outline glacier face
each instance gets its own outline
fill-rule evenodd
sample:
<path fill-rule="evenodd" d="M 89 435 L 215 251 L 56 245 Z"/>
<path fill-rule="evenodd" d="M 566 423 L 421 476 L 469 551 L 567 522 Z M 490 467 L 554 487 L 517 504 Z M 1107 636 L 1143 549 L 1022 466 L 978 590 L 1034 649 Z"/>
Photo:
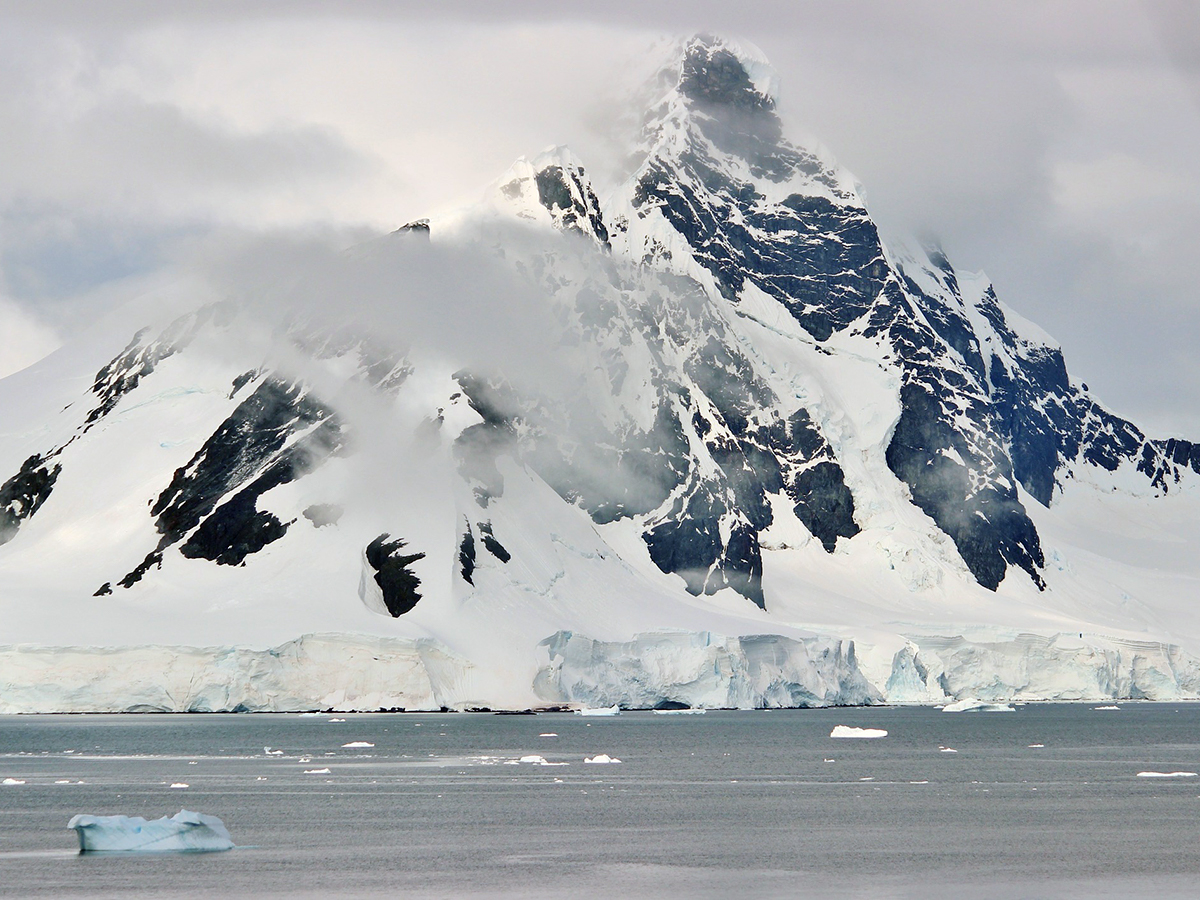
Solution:
<path fill-rule="evenodd" d="M 1200 447 L 1178 438 L 1156 439 L 1106 410 L 1070 379 L 1060 347 L 1002 303 L 985 277 L 957 271 L 942 252 L 885 245 L 851 176 L 824 155 L 790 143 L 775 110 L 776 84 L 760 54 L 714 38 L 684 40 L 658 78 L 627 179 L 604 196 L 565 147 L 516 162 L 473 208 L 412 224 L 272 291 L 270 303 L 235 303 L 221 291 L 142 304 L 35 367 L 0 382 L 0 550 L 3 710 L 420 708 L 548 702 L 762 706 L 905 700 L 1194 696 L 1200 617 L 1194 607 Z M 409 283 L 441 284 L 502 323 L 532 332 L 518 353 L 463 341 L 461 352 L 428 352 L 419 329 L 442 297 L 419 294 L 395 326 L 327 312 L 375 284 L 396 304 Z M 58 656 L 71 677 L 47 679 Z M 1090 636 L 1079 649 L 1061 635 Z"/>
<path fill-rule="evenodd" d="M 559 632 L 538 645 L 546 658 L 535 677 L 534 689 L 542 701 L 575 703 L 588 707 L 619 707 L 637 709 L 706 708 L 758 709 L 870 704 L 883 699 L 858 670 L 853 643 L 825 638 L 790 639 L 775 635 L 749 635 L 731 639 L 709 633 L 666 633 L 637 635 L 627 642 L 600 642 L 571 632 Z"/>

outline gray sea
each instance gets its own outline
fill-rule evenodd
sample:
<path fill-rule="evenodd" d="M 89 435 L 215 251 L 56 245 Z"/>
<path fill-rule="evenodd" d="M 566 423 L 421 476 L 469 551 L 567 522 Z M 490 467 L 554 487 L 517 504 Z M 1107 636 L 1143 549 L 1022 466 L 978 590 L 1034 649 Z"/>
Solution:
<path fill-rule="evenodd" d="M 663 716 L 642 712 L 604 719 L 563 714 L 196 715 L 0 717 L 0 897 L 153 897 L 654 898 L 761 897 L 864 898 L 1167 898 L 1200 896 L 1200 777 L 1139 777 L 1138 772 L 1200 772 L 1200 705 L 1132 703 L 1104 711 L 1095 704 L 1027 704 L 1010 713 L 947 713 L 925 708 L 830 709 Z M 222 817 L 239 848 L 223 853 L 171 855 L 81 855 L 67 821 L 75 813 L 169 816 L 182 807 Z M 888 730 L 880 740 L 830 738 L 838 724 Z M 620 763 L 584 763 L 602 753 Z"/>

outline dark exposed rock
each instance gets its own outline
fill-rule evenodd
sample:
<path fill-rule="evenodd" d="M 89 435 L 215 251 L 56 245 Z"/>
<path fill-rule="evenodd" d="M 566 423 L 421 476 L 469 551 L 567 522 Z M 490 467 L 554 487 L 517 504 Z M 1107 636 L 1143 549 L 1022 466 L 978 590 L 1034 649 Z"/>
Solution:
<path fill-rule="evenodd" d="M 481 535 L 481 540 L 487 550 L 502 563 L 506 563 L 510 561 L 512 555 L 507 550 L 494 536 L 492 525 L 490 522 L 479 523 L 479 528 Z"/>
<path fill-rule="evenodd" d="M 229 396 L 232 400 L 241 389 L 258 375 L 258 370 L 251 370 L 234 377 L 232 384 L 232 389 Z"/>
<path fill-rule="evenodd" d="M 609 235 L 601 214 L 599 201 L 581 169 L 576 171 L 559 165 L 549 165 L 536 172 L 535 177 L 540 202 L 550 213 L 557 227 L 584 235 L 593 235 L 606 248 L 610 247 Z"/>
<path fill-rule="evenodd" d="M 268 376 L 229 416 L 185 466 L 180 468 L 150 509 L 161 537 L 156 552 L 160 563 L 162 550 L 183 540 L 180 551 L 185 557 L 209 559 L 220 564 L 235 565 L 268 544 L 283 537 L 291 523 L 284 523 L 271 513 L 257 509 L 258 498 L 271 489 L 303 477 L 345 446 L 341 421 L 299 385 Z M 126 588 L 140 579 L 150 567 L 145 563 L 119 583 Z"/>
<path fill-rule="evenodd" d="M 369 543 L 365 551 L 366 560 L 375 573 L 373 578 L 380 588 L 386 608 L 393 617 L 397 617 L 411 610 L 422 597 L 418 590 L 421 581 L 408 567 L 414 562 L 424 558 L 425 553 L 407 554 L 400 553 L 407 544 L 402 540 L 388 541 L 390 534 L 384 533 Z"/>
<path fill-rule="evenodd" d="M 430 235 L 430 223 L 428 219 L 422 218 L 406 224 L 397 229 L 393 234 L 402 235 L 411 235 L 428 239 Z"/>
<path fill-rule="evenodd" d="M 0 486 L 0 545 L 7 543 L 15 536 L 22 522 L 34 515 L 49 496 L 61 471 L 61 464 L 49 465 L 49 459 L 35 454 L 25 460 L 16 474 Z"/>
<path fill-rule="evenodd" d="M 473 576 L 476 564 L 476 552 L 474 536 L 468 521 L 459 545 L 459 551 L 458 556 L 462 578 L 469 584 L 474 585 Z"/>
<path fill-rule="evenodd" d="M 137 387 L 141 380 L 152 373 L 159 363 L 188 346 L 199 330 L 210 322 L 227 323 L 232 311 L 228 304 L 210 304 L 177 319 L 152 341 L 144 340 L 149 328 L 138 331 L 122 353 L 102 368 L 95 377 L 92 392 L 98 396 L 98 404 L 88 413 L 83 430 L 87 430 L 111 411 L 124 396 Z"/>
<path fill-rule="evenodd" d="M 184 557 L 209 559 L 219 564 L 234 565 L 242 563 L 247 555 L 257 552 L 270 543 L 283 537 L 289 526 L 269 512 L 257 510 L 255 485 L 251 485 L 220 506 L 204 519 L 199 526 L 179 548 Z"/>
<path fill-rule="evenodd" d="M 144 576 L 152 567 L 156 566 L 161 569 L 163 558 L 162 551 L 156 550 L 150 552 L 141 563 L 117 583 L 124 588 L 129 588 L 141 580 Z"/>
<path fill-rule="evenodd" d="M 112 587 L 110 582 L 106 582 L 100 586 L 93 595 L 95 597 L 110 595 L 113 593 Z"/>
<path fill-rule="evenodd" d="M 318 402 L 298 385 L 271 377 L 263 381 L 214 433 L 185 467 L 178 469 L 169 485 L 160 495 L 151 510 L 167 545 L 178 541 L 214 509 L 221 498 L 252 479 L 251 492 L 255 498 L 270 488 L 289 482 L 311 470 L 343 446 L 342 426 L 331 410 Z M 300 432 L 304 434 L 285 449 L 287 440 Z"/>

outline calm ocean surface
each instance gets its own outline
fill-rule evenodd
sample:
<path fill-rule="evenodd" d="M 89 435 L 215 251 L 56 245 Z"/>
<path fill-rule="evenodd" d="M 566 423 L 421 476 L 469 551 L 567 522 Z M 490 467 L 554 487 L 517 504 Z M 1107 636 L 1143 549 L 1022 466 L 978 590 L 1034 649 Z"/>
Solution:
<path fill-rule="evenodd" d="M 1074 704 L 1029 704 L 1012 713 L 947 714 L 922 707 L 726 713 L 675 717 L 632 712 L 613 718 L 471 714 L 74 716 L 0 718 L 0 778 L 25 782 L 0 785 L 0 897 L 566 897 L 570 900 L 636 897 L 1060 898 L 1200 896 L 1200 778 L 1144 778 L 1138 772 L 1200 772 L 1200 704 L 1137 704 L 1115 711 Z M 163 816 L 184 807 L 222 817 L 240 848 L 226 853 L 152 856 L 80 856 L 66 821 L 75 813 Z M 888 729 L 887 739 L 831 740 L 834 724 Z M 584 757 L 604 753 L 621 764 L 584 764 Z M 532 754 L 563 765 L 511 762 Z"/>

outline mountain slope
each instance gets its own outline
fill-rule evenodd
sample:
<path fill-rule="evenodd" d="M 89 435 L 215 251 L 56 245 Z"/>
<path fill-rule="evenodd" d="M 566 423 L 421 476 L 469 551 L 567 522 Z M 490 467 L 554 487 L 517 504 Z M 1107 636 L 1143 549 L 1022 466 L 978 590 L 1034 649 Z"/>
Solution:
<path fill-rule="evenodd" d="M 1060 347 L 1001 303 L 985 277 L 958 273 L 942 253 L 885 246 L 851 177 L 828 159 L 790 143 L 774 110 L 774 79 L 760 55 L 714 37 L 686 40 L 658 78 L 629 179 L 601 199 L 581 163 L 562 147 L 516 163 L 471 210 L 415 224 L 341 256 L 311 259 L 252 302 L 171 300 L 157 313 L 129 312 L 139 331 L 127 344 L 112 325 L 0 384 L 6 425 L 0 444 L 0 570 L 6 642 L 84 646 L 202 645 L 228 649 L 183 653 L 214 686 L 175 702 L 258 707 L 215 670 L 264 666 L 263 657 L 227 648 L 285 646 L 323 669 L 332 646 L 372 667 L 354 634 L 395 642 L 388 665 L 416 667 L 422 705 L 521 705 L 541 701 L 779 705 L 946 697 L 987 690 L 1002 696 L 1173 696 L 1200 691 L 1200 620 L 1189 604 L 1200 576 L 1194 559 L 1200 447 L 1179 439 L 1152 439 L 1096 402 L 1069 378 Z M 46 698 L 19 679 L 42 658 L 0 651 L 0 677 L 26 705 L 122 708 L 120 697 L 161 692 L 117 678 L 107 692 Z M 374 688 L 287 697 L 289 706 L 370 704 Z M 110 656 L 72 651 L 78 672 L 104 675 Z"/>

